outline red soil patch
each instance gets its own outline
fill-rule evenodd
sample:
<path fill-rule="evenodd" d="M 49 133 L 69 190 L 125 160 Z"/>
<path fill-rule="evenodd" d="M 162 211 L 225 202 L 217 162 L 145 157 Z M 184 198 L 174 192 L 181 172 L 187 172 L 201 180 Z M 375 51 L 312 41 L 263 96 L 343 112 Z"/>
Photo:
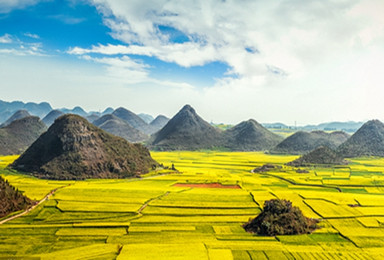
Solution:
<path fill-rule="evenodd" d="M 190 183 L 177 183 L 172 186 L 180 187 L 184 187 L 201 188 L 216 188 L 233 189 L 242 189 L 237 185 L 223 185 L 219 183 L 204 183 L 199 184 L 199 183 L 194 184 Z"/>

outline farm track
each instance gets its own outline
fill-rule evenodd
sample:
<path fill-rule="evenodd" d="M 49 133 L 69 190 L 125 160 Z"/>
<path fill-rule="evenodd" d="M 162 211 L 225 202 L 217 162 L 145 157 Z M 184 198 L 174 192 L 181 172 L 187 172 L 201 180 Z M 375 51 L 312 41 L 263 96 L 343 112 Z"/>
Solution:
<path fill-rule="evenodd" d="M 162 194 L 161 195 L 150 199 L 143 204 L 137 212 L 140 215 L 143 210 L 147 207 L 149 203 L 153 201 L 161 198 L 168 195 L 171 192 L 167 191 L 166 193 Z"/>
<path fill-rule="evenodd" d="M 44 198 L 39 201 L 34 205 L 28 208 L 24 211 L 18 214 L 11 216 L 9 218 L 3 219 L 1 222 L 0 220 L 0 225 L 17 218 L 22 216 L 28 213 L 33 210 L 51 197 L 57 190 L 70 186 L 72 184 L 67 184 L 69 185 L 62 186 L 54 189 L 49 192 Z"/>
<path fill-rule="evenodd" d="M 263 173 L 259 173 L 260 175 L 264 175 L 276 178 L 287 182 L 293 185 L 301 186 L 316 187 L 326 188 L 335 189 L 339 192 L 343 192 L 342 191 L 339 187 L 325 185 L 317 184 L 310 184 L 298 183 L 280 176 L 274 175 L 269 173 L 265 173 L 265 172 Z M 254 170 L 253 168 L 250 172 L 255 174 Z M 361 187 L 363 187 L 362 185 Z"/>
<path fill-rule="evenodd" d="M 73 184 L 69 184 L 54 189 L 49 192 L 45 197 L 32 206 L 28 208 L 24 211 L 18 214 L 9 217 L 0 221 L 0 225 L 1 225 L 9 221 L 13 220 L 22 216 L 30 212 L 40 205 L 45 201 L 51 197 L 54 193 L 60 189 L 61 189 L 65 188 Z M 158 197 L 154 198 L 153 198 L 148 201 L 139 209 L 138 213 L 140 214 L 142 210 L 144 210 L 151 201 L 167 195 L 170 193 L 168 192 Z M 163 174 L 136 179 L 132 179 L 132 181 L 139 181 L 147 179 L 150 179 L 170 174 L 172 173 L 166 173 L 164 174 Z"/>

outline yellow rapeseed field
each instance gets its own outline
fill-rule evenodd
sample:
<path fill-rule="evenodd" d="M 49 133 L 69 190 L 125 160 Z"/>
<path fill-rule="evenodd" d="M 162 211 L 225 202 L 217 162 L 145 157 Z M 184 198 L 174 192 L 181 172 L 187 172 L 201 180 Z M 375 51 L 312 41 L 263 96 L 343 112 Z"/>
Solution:
<path fill-rule="evenodd" d="M 177 151 L 173 152 L 151 152 L 152 156 L 159 162 L 169 167 L 173 164 L 179 173 L 152 172 L 141 178 L 118 180 L 58 181 L 42 180 L 4 168 L 18 156 L 0 157 L 0 174 L 31 199 L 40 200 L 51 191 L 57 189 L 54 195 L 26 215 L 0 225 L 0 255 L 8 258 L 39 257 L 43 259 L 384 259 L 384 158 L 362 158 L 352 159 L 350 165 L 331 168 L 315 166 L 299 171 L 284 164 L 297 158 L 297 156 L 270 155 L 258 152 L 222 152 L 210 151 L 190 152 Z M 264 202 L 272 198 L 289 199 L 308 217 L 320 219 L 320 229 L 308 235 L 267 237 L 246 233 L 241 225 L 261 212 Z M 252 173 L 251 170 L 267 163 L 282 166 L 265 173 Z"/>

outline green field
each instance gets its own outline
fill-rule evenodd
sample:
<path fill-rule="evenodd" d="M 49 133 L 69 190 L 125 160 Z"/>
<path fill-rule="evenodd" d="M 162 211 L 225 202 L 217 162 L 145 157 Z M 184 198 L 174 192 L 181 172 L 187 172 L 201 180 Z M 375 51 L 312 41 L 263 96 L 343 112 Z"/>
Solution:
<path fill-rule="evenodd" d="M 44 259 L 235 259 L 384 259 L 384 158 L 356 158 L 346 167 L 325 168 L 317 167 L 307 168 L 308 173 L 299 173 L 283 164 L 297 158 L 297 156 L 268 155 L 256 152 L 151 152 L 154 158 L 165 165 L 174 164 L 180 173 L 157 175 L 150 174 L 142 178 L 114 180 L 58 181 L 42 180 L 3 169 L 17 157 L 0 157 L 0 174 L 31 199 L 40 200 L 52 190 L 58 188 L 54 195 L 28 214 L 0 225 L 0 258 L 18 259 L 26 256 Z M 246 233 L 241 226 L 260 212 L 264 201 L 273 198 L 289 199 L 301 209 L 306 216 L 321 219 L 320 228 L 310 235 L 266 237 Z M 241 189 L 208 188 L 173 186 L 177 184 L 195 184 L 218 183 L 225 185 L 238 185 Z M 251 173 L 252 169 L 266 163 L 280 164 L 283 168 L 267 173 Z"/>

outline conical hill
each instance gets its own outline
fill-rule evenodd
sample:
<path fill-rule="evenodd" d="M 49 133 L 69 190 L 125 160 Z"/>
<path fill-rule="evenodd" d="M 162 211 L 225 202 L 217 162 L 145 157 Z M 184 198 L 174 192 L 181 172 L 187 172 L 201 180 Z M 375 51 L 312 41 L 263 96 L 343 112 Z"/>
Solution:
<path fill-rule="evenodd" d="M 287 164 L 289 165 L 296 166 L 306 166 L 315 164 L 332 165 L 337 165 L 346 164 L 345 160 L 333 150 L 328 147 L 324 146 L 321 146 L 310 152 L 291 162 Z"/>
<path fill-rule="evenodd" d="M 221 131 L 215 128 L 201 118 L 190 105 L 185 105 L 162 129 L 153 135 L 152 135 L 150 143 L 151 148 L 158 150 L 188 150 L 211 149 L 222 145 L 222 140 Z"/>
<path fill-rule="evenodd" d="M 157 130 L 155 131 L 158 131 L 162 129 L 169 121 L 170 119 L 162 115 L 160 115 L 156 117 L 156 118 L 149 124 Z"/>
<path fill-rule="evenodd" d="M 46 131 L 46 126 L 38 117 L 34 116 L 29 116 L 11 122 L 10 124 L 5 127 L 0 128 L 0 154 L 3 155 L 20 154 L 26 150 L 42 133 Z"/>
<path fill-rule="evenodd" d="M 258 151 L 267 150 L 275 146 L 284 139 L 283 138 L 271 132 L 254 120 L 250 119 L 251 120 L 241 122 L 241 123 L 229 129 L 224 132 L 225 146 L 231 150 L 246 151 Z"/>
<path fill-rule="evenodd" d="M 345 142 L 336 150 L 341 156 L 348 157 L 373 156 L 384 156 L 384 124 L 378 120 L 372 120 L 367 122 L 360 128 Z"/>
<path fill-rule="evenodd" d="M 107 114 L 98 119 L 93 122 L 93 124 L 106 131 L 114 135 L 119 136 L 125 139 L 130 142 L 141 142 L 146 140 L 150 137 L 149 136 L 138 130 L 132 127 L 130 124 L 123 120 L 111 114 Z"/>
<path fill-rule="evenodd" d="M 147 172 L 158 164 L 151 157 L 149 151 L 143 146 L 139 144 L 132 144 L 121 138 L 110 134 L 88 122 L 87 120 L 79 116 L 71 114 L 67 114 L 58 118 L 51 127 L 34 142 L 10 167 L 20 171 L 32 173 L 34 175 L 41 178 L 56 179 L 74 179 L 97 178 L 125 178 L 139 175 Z"/>
<path fill-rule="evenodd" d="M 349 135 L 344 132 L 340 131 L 336 131 L 331 133 L 327 133 L 323 131 L 315 131 L 309 132 L 299 131 L 285 139 L 274 148 L 272 149 L 272 153 L 300 154 L 305 154 L 321 146 L 327 146 L 332 149 L 335 149 L 341 144 L 349 138 Z"/>
<path fill-rule="evenodd" d="M 146 134 L 151 134 L 155 132 L 156 130 L 151 125 L 147 124 L 144 120 L 134 113 L 124 108 L 120 107 L 121 108 L 116 109 L 112 114 L 127 122 L 133 127 L 138 130 Z"/>
<path fill-rule="evenodd" d="M 49 112 L 42 120 L 48 127 L 52 125 L 57 118 L 64 114 L 62 111 L 58 110 L 53 110 Z"/>
<path fill-rule="evenodd" d="M 1 123 L 0 127 L 4 127 L 7 126 L 14 121 L 20 119 L 31 116 L 31 114 L 26 110 L 18 110 L 2 124 Z"/>

